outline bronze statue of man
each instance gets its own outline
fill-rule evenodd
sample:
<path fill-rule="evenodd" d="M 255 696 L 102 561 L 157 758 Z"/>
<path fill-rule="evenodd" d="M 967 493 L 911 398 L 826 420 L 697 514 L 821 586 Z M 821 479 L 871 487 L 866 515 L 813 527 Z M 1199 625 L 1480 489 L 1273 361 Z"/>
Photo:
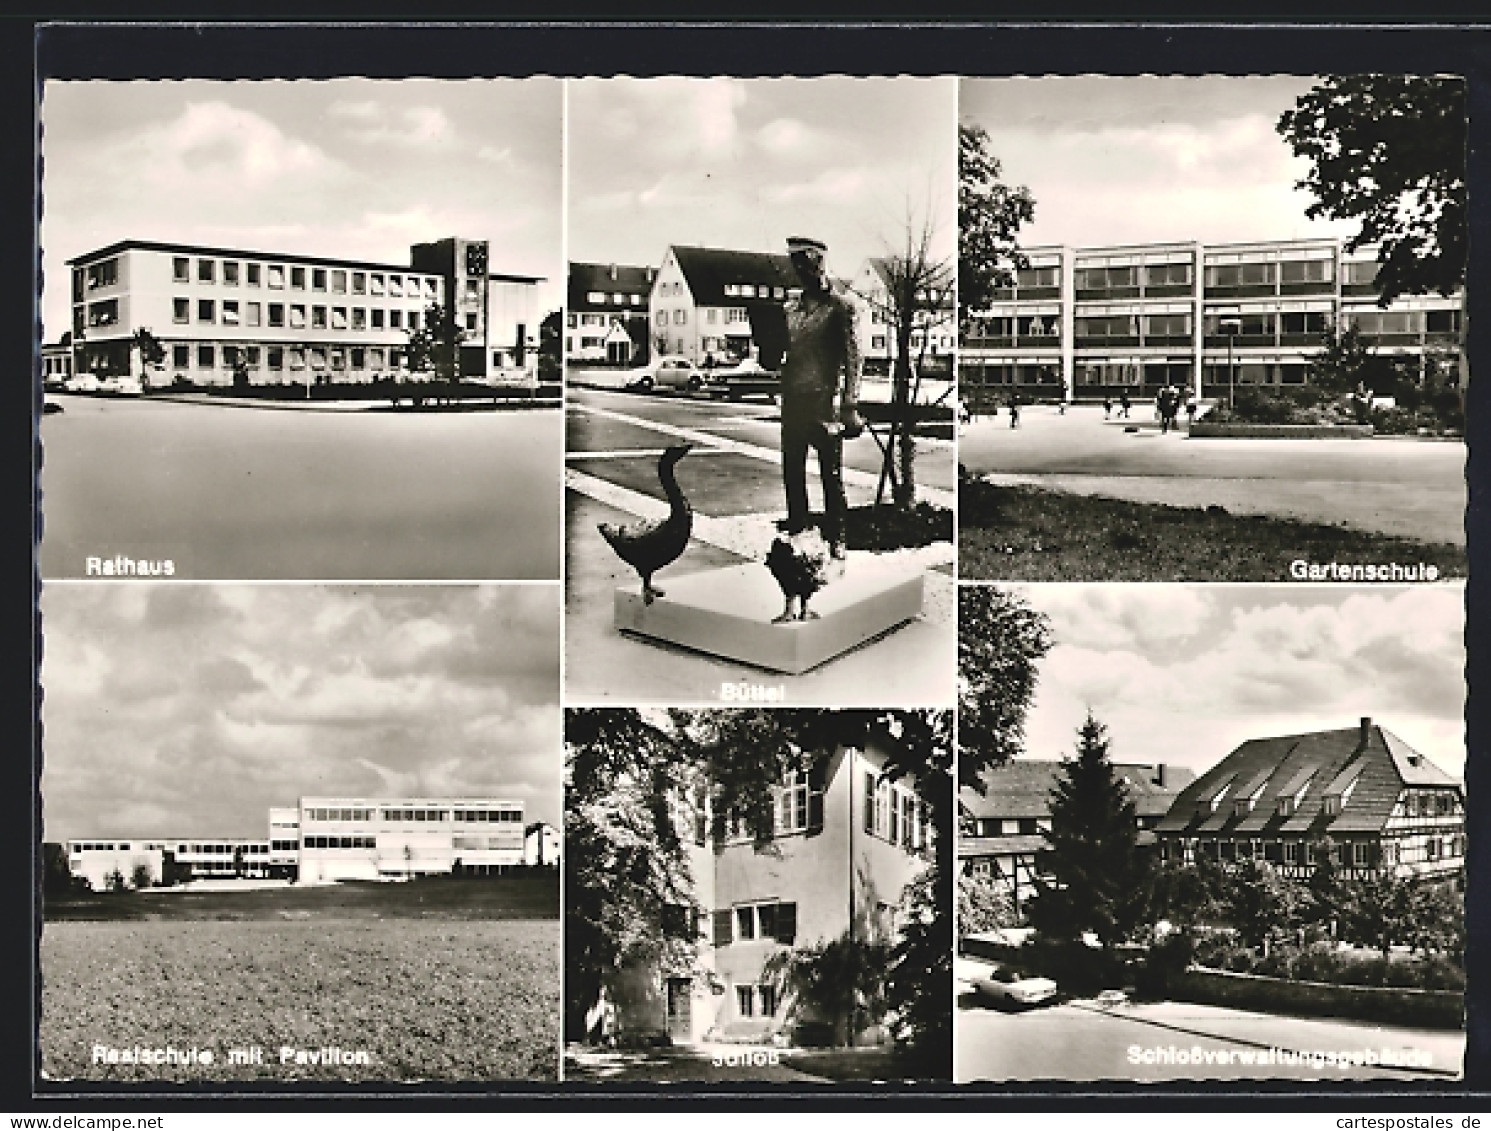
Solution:
<path fill-rule="evenodd" d="M 837 557 L 844 557 L 847 504 L 842 472 L 842 444 L 862 433 L 864 426 L 857 409 L 862 363 L 858 334 L 858 313 L 854 302 L 832 288 L 826 266 L 827 245 L 815 239 L 796 237 L 788 239 L 788 254 L 802 286 L 801 293 L 776 310 L 759 303 L 749 312 L 763 367 L 780 370 L 781 451 L 789 533 L 796 533 L 809 525 L 806 467 L 808 449 L 816 450 L 822 479 L 825 517 L 823 534 Z"/>

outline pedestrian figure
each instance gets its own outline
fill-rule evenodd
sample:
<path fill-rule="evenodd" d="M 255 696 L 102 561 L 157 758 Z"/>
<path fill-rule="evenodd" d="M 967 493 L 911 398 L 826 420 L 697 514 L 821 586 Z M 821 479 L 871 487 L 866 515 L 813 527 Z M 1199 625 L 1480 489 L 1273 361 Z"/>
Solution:
<path fill-rule="evenodd" d="M 1120 393 L 1119 401 L 1121 414 L 1122 418 L 1127 419 L 1130 417 L 1131 401 L 1127 391 L 1125 390 Z"/>
<path fill-rule="evenodd" d="M 1106 421 L 1110 418 L 1113 405 L 1111 394 L 1105 393 L 1103 400 L 1103 404 Z"/>
<path fill-rule="evenodd" d="M 1188 419 L 1188 431 L 1193 427 L 1198 409 L 1198 405 L 1194 392 L 1187 395 L 1185 409 Z"/>
<path fill-rule="evenodd" d="M 1160 393 L 1157 401 L 1162 427 L 1162 434 L 1167 434 L 1174 425 L 1179 406 L 1179 391 L 1172 385 L 1167 385 Z"/>
<path fill-rule="evenodd" d="M 1009 426 L 1013 429 L 1019 427 L 1020 415 L 1020 401 L 1018 393 L 1014 390 L 1011 390 L 1008 400 L 1008 405 L 1011 418 Z"/>

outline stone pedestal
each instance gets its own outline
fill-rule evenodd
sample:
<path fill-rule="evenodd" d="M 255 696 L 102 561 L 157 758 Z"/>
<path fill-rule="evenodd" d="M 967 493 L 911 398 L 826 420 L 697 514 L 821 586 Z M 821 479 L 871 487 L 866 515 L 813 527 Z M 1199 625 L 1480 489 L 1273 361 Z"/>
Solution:
<path fill-rule="evenodd" d="M 764 563 L 751 563 L 681 576 L 663 576 L 654 580 L 667 594 L 649 606 L 642 601 L 640 582 L 615 589 L 614 622 L 617 629 L 777 672 L 799 675 L 921 614 L 923 605 L 923 573 L 877 559 L 875 555 L 850 553 L 843 575 L 812 597 L 809 607 L 820 619 L 777 624 L 771 622 L 783 612 L 784 599 L 776 581 Z"/>

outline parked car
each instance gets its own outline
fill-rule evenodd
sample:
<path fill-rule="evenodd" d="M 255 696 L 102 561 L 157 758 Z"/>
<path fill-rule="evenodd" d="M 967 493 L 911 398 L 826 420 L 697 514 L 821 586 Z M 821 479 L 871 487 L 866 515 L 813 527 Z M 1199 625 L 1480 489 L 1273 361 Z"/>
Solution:
<path fill-rule="evenodd" d="M 976 995 L 994 1004 L 1012 1007 L 1030 1007 L 1054 1000 L 1058 994 L 1058 984 L 1049 978 L 1027 975 L 1017 967 L 1009 965 L 989 965 L 984 973 L 974 975 L 969 980 Z"/>
<path fill-rule="evenodd" d="M 566 374 L 567 383 L 605 389 L 628 389 L 635 383 L 641 370 L 592 368 L 577 366 Z"/>
<path fill-rule="evenodd" d="M 76 373 L 65 382 L 66 391 L 73 393 L 95 393 L 101 390 L 101 380 L 94 373 Z"/>
<path fill-rule="evenodd" d="M 765 395 L 775 399 L 780 390 L 780 378 L 777 372 L 766 369 L 754 358 L 748 358 L 730 366 L 709 370 L 706 374 L 706 387 L 711 397 L 723 397 L 731 401 L 750 395 Z"/>
<path fill-rule="evenodd" d="M 657 388 L 699 390 L 705 385 L 704 375 L 685 357 L 674 355 L 666 355 L 654 359 L 645 366 L 631 371 L 631 379 L 627 387 L 647 391 Z"/>
<path fill-rule="evenodd" d="M 132 375 L 119 375 L 104 378 L 99 387 L 100 392 L 118 396 L 143 396 L 143 385 L 139 378 Z"/>

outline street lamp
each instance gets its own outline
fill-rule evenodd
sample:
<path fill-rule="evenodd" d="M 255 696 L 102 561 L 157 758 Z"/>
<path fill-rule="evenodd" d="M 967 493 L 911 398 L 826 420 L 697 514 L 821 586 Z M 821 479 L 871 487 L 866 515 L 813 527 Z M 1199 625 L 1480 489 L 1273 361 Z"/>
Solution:
<path fill-rule="evenodd" d="M 1234 316 L 1219 318 L 1219 327 L 1226 336 L 1228 345 L 1228 359 L 1227 364 L 1229 388 L 1229 409 L 1235 408 L 1235 384 L 1233 354 L 1233 348 L 1235 337 L 1241 332 L 1242 326 L 1240 317 Z"/>

